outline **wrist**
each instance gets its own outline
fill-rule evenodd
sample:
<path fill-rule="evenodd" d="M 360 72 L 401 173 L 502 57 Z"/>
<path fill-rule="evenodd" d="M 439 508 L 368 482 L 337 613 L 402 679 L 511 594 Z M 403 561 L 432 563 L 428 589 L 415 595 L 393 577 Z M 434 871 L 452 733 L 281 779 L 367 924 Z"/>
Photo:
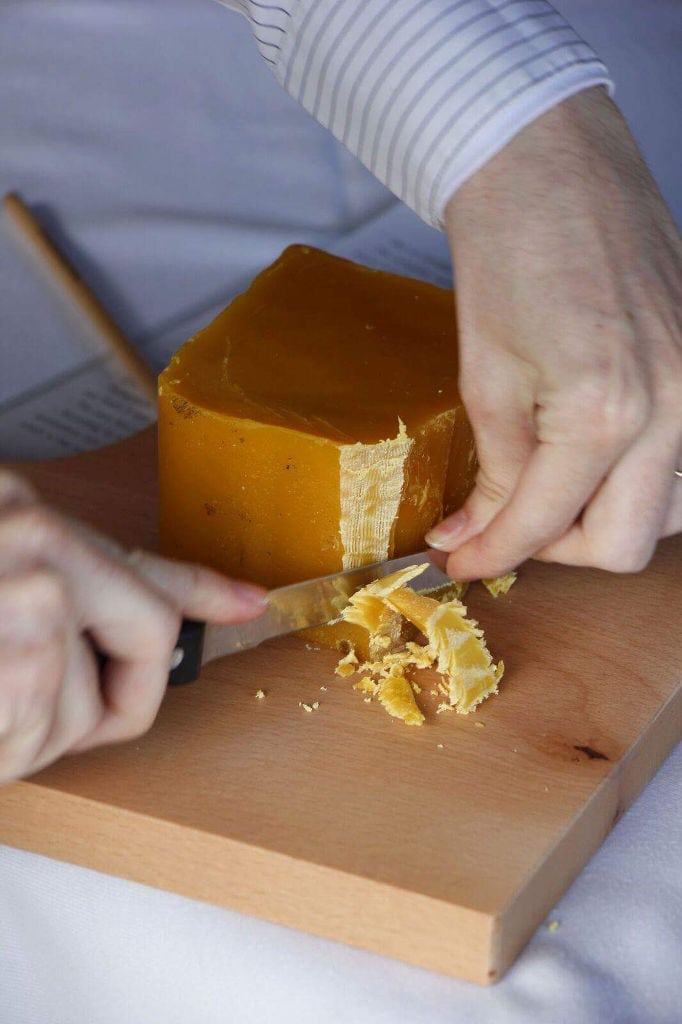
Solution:
<path fill-rule="evenodd" d="M 571 217 L 589 201 L 593 192 L 598 204 L 604 196 L 603 186 L 640 180 L 646 169 L 624 119 L 603 86 L 585 90 L 562 101 L 525 127 L 451 196 L 444 210 L 444 226 L 452 251 L 468 249 L 473 237 L 490 225 L 497 237 L 504 236 L 505 226 L 513 220 L 515 233 L 521 229 L 528 238 L 541 227 L 547 227 L 546 218 L 560 216 L 562 208 Z M 523 217 L 518 216 L 523 206 Z"/>

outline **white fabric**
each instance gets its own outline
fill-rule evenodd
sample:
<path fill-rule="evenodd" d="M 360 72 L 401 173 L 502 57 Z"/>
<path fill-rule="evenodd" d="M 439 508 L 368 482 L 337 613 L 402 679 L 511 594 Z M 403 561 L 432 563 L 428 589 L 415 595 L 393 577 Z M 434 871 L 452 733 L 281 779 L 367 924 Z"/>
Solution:
<path fill-rule="evenodd" d="M 0 846 L 0 1020 L 5 1024 L 680 1024 L 682 1001 L 682 824 L 679 813 L 682 748 L 622 820 L 546 921 L 559 921 L 556 932 L 542 925 L 507 976 L 496 987 L 484 989 L 230 912 Z"/>
<path fill-rule="evenodd" d="M 278 80 L 296 100 L 350 149 L 379 179 L 429 223 L 440 227 L 446 204 L 458 187 L 531 121 L 566 97 L 591 86 L 611 83 L 604 64 L 547 0 L 259 0 L 220 0 L 250 18 L 258 48 Z"/>
<path fill-rule="evenodd" d="M 42 208 L 127 331 L 160 355 L 289 242 L 306 241 L 322 244 L 363 223 L 392 200 L 389 193 L 280 89 L 255 49 L 247 23 L 202 0 L 20 0 L 0 7 L 0 190 L 14 188 Z M 682 754 L 678 749 L 549 917 L 561 921 L 556 932 L 541 928 L 504 981 L 487 991 L 212 907 L 0 847 L 0 1024 L 428 1024 L 679 1024 L 682 1014 L 682 826 L 679 813 Z M 564 0 L 560 8 L 611 68 L 619 98 L 672 209 L 682 225 L 681 145 L 680 141 L 682 6 L 660 0 Z M 15 250 L 0 237 L 0 389 L 8 372 L 36 373 L 50 358 L 50 342 L 61 323 L 36 311 L 36 284 L 17 272 Z"/>

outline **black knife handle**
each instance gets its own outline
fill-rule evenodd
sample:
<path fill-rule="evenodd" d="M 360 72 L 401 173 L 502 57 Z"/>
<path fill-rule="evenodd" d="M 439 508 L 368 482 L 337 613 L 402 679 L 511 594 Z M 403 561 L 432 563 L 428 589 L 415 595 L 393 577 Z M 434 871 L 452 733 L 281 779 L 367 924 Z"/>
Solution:
<path fill-rule="evenodd" d="M 188 619 L 183 619 L 177 642 L 172 655 L 168 680 L 168 685 L 180 685 L 197 681 L 201 669 L 206 623 Z M 109 659 L 99 651 L 95 651 L 100 672 Z"/>
<path fill-rule="evenodd" d="M 198 679 L 201 669 L 206 626 L 205 622 L 188 619 L 183 619 L 177 642 L 172 655 L 168 683 L 170 685 L 180 685 L 193 682 Z"/>

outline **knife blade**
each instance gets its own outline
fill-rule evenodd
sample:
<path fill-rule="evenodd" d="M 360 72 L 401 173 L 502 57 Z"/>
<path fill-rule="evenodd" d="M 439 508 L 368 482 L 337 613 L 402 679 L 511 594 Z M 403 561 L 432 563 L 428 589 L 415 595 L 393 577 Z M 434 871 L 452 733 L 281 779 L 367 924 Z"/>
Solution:
<path fill-rule="evenodd" d="M 258 618 L 239 624 L 216 625 L 190 620 L 183 621 L 177 644 L 172 655 L 169 678 L 169 685 L 188 683 L 197 680 L 202 665 L 218 658 L 255 647 L 266 640 L 328 623 L 338 619 L 354 593 L 372 581 L 409 567 L 429 562 L 428 568 L 407 585 L 423 590 L 434 589 L 449 582 L 449 577 L 434 564 L 431 550 L 282 587 L 269 591 L 267 609 Z"/>

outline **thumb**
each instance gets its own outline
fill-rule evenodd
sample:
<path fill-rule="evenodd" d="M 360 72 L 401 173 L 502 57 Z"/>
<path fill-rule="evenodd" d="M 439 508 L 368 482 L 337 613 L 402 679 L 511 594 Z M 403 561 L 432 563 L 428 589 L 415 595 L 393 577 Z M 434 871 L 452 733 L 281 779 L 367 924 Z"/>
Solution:
<path fill-rule="evenodd" d="M 474 433 L 479 467 L 474 488 L 462 507 L 450 515 L 427 533 L 426 540 L 429 545 L 439 550 L 450 552 L 482 532 L 497 514 L 508 504 L 524 468 L 536 446 L 532 417 L 532 400 L 523 380 L 519 377 L 496 386 L 490 380 L 468 389 L 464 381 L 462 388 L 465 405 Z"/>

